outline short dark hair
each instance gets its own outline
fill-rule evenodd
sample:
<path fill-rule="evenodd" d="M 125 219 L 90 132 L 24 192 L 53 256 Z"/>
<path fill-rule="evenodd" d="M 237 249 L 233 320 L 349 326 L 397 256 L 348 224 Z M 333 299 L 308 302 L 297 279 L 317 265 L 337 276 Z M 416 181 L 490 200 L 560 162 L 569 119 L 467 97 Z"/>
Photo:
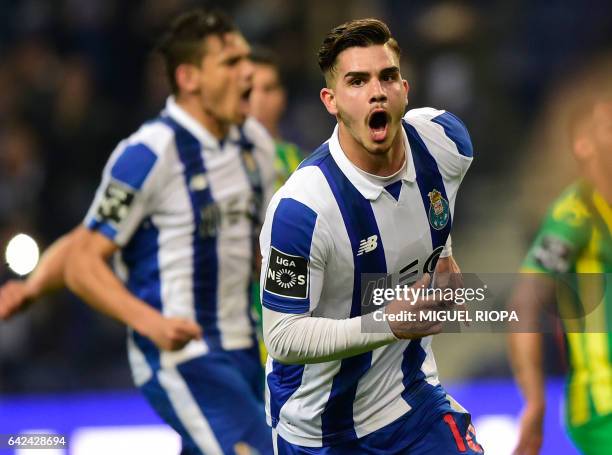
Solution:
<path fill-rule="evenodd" d="M 383 22 L 377 19 L 370 18 L 349 21 L 334 28 L 327 35 L 318 51 L 318 61 L 320 69 L 327 78 L 329 74 L 334 72 L 337 56 L 343 51 L 352 47 L 368 47 L 374 45 L 383 45 L 388 44 L 396 53 L 399 59 L 401 54 L 401 50 L 396 40 L 392 36 L 388 26 Z"/>
<path fill-rule="evenodd" d="M 281 87 L 285 87 L 286 82 L 284 73 L 281 67 L 280 61 L 277 55 L 269 49 L 264 47 L 256 46 L 252 48 L 250 55 L 250 59 L 254 64 L 269 67 L 276 73 L 277 79 Z"/>
<path fill-rule="evenodd" d="M 176 68 L 181 64 L 187 63 L 198 64 L 205 53 L 205 47 L 203 41 L 207 36 L 216 35 L 221 37 L 227 33 L 239 31 L 231 19 L 221 11 L 198 8 L 182 14 L 175 18 L 157 43 L 156 49 L 161 55 L 165 64 L 166 72 L 173 94 L 179 92 L 175 77 Z"/>
<path fill-rule="evenodd" d="M 256 46 L 251 49 L 250 59 L 253 63 L 263 65 L 274 67 L 278 71 L 280 67 L 279 61 L 275 53 L 268 49 L 263 47 Z"/>

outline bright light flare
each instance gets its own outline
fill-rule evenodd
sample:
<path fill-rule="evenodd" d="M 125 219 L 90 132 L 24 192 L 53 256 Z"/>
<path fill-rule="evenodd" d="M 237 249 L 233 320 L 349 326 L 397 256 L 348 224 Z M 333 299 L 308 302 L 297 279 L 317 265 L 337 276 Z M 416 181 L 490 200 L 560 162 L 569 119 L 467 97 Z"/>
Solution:
<path fill-rule="evenodd" d="M 7 245 L 5 253 L 6 262 L 9 268 L 18 275 L 25 275 L 31 272 L 36 266 L 39 260 L 40 253 L 39 248 L 35 240 L 26 234 L 20 233 L 12 238 Z"/>

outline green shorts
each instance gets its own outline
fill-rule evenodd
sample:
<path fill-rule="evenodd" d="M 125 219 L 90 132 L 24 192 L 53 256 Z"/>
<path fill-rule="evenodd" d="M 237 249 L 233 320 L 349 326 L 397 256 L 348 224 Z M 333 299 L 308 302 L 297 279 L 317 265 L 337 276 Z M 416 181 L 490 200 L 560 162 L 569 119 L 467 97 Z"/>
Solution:
<path fill-rule="evenodd" d="M 575 427 L 569 427 L 568 430 L 570 436 L 582 455 L 612 455 L 612 414 L 607 416 L 599 417 L 583 425 Z"/>

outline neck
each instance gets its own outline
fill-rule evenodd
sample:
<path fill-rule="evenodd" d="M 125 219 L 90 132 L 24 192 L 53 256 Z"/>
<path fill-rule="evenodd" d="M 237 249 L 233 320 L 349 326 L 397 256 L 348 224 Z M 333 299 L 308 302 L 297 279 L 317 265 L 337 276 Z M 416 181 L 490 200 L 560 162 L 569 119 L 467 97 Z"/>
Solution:
<path fill-rule="evenodd" d="M 339 123 L 339 140 L 341 148 L 349 160 L 360 169 L 368 173 L 376 176 L 385 177 L 395 174 L 400 170 L 404 163 L 406 151 L 401 130 L 398 131 L 390 147 L 386 150 L 372 152 L 366 149 L 361 143 L 357 142 L 344 125 L 343 123 Z"/>
<path fill-rule="evenodd" d="M 612 205 L 612 182 L 602 167 L 592 167 L 589 178 L 595 188 L 604 198 L 608 203 L 608 204 Z"/>
<path fill-rule="evenodd" d="M 227 134 L 230 128 L 230 124 L 221 120 L 216 117 L 202 106 L 202 103 L 198 95 L 176 95 L 176 103 L 196 120 L 212 135 L 219 140 L 223 139 Z"/>

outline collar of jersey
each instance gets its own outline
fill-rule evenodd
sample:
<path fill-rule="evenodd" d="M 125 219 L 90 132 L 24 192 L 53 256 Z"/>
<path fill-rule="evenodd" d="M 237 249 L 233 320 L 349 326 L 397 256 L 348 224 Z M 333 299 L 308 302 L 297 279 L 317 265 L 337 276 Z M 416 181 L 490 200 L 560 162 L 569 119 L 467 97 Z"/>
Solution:
<path fill-rule="evenodd" d="M 331 155 L 341 170 L 349 180 L 362 195 L 365 198 L 369 200 L 376 200 L 384 190 L 384 186 L 373 183 L 360 174 L 353 163 L 347 157 L 340 146 L 338 134 L 338 126 L 337 124 L 329 141 L 329 147 Z M 405 172 L 402 181 L 413 182 L 416 180 L 416 173 L 408 139 L 404 127 L 399 131 L 403 138 L 405 147 L 407 164 Z"/>
<path fill-rule="evenodd" d="M 170 116 L 182 126 L 200 142 L 204 148 L 217 150 L 222 148 L 223 144 L 229 142 L 238 142 L 240 139 L 240 133 L 238 129 L 235 125 L 231 126 L 226 138 L 221 141 L 217 140 L 213 135 L 185 110 L 176 103 L 174 96 L 169 96 L 167 100 L 165 109 L 168 115 Z"/>

